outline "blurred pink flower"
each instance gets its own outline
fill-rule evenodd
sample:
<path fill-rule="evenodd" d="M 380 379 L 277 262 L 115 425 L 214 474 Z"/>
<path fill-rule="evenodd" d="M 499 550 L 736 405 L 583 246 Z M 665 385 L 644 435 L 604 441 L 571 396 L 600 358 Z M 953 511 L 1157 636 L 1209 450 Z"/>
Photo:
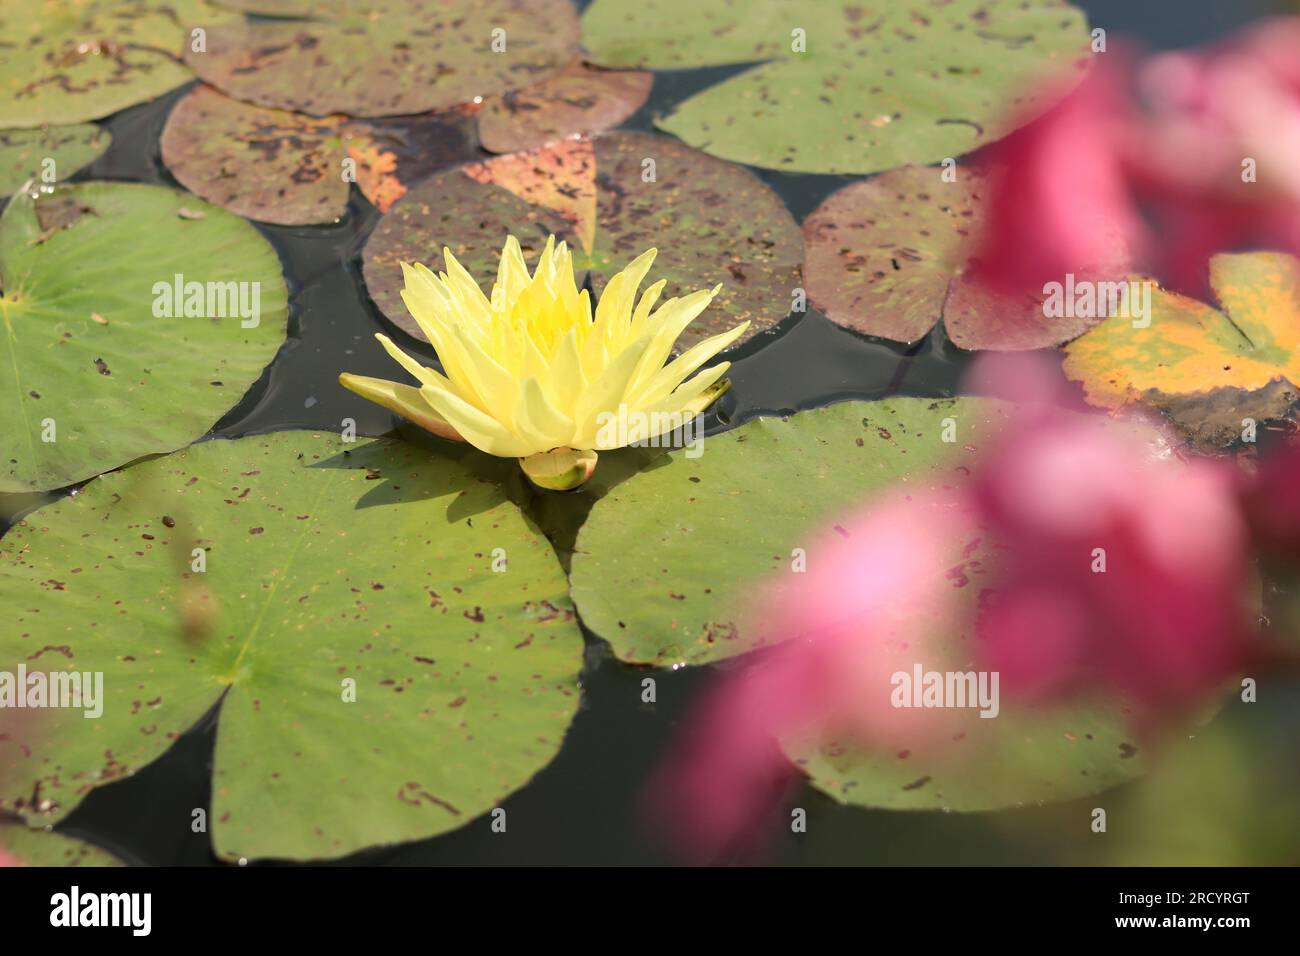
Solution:
<path fill-rule="evenodd" d="M 1258 547 L 1270 556 L 1277 557 L 1292 565 L 1300 565 L 1300 441 L 1293 439 L 1281 448 L 1261 456 L 1256 472 L 1242 479 L 1241 490 L 1243 511 Z"/>
<path fill-rule="evenodd" d="M 1293 161 L 1300 147 L 1300 18 L 1277 18 L 1245 31 L 1225 44 L 1200 51 L 1160 54 L 1137 66 L 1131 56 L 1113 51 L 1095 56 L 1089 75 L 1061 102 L 987 150 L 992 180 L 986 194 L 986 226 L 972 254 L 972 274 L 998 291 L 1032 293 L 1070 273 L 1112 278 L 1128 264 L 1155 275 L 1168 287 L 1192 295 L 1205 294 L 1208 260 L 1214 252 L 1251 245 L 1300 253 L 1300 168 Z"/>
<path fill-rule="evenodd" d="M 895 495 L 837 524 L 834 530 L 808 549 L 808 570 L 772 583 L 753 626 L 783 641 L 723 677 L 696 708 L 669 759 L 650 786 L 647 811 L 676 838 L 679 851 L 701 863 L 731 854 L 747 855 L 758 848 L 780 808 L 787 787 L 798 775 L 779 745 L 841 730 L 870 745 L 923 747 L 938 740 L 953 718 L 951 712 L 893 708 L 891 675 L 927 658 L 927 648 L 953 583 L 945 578 L 947 548 L 966 518 L 953 496 L 923 493 L 913 496 Z"/>
<path fill-rule="evenodd" d="M 1139 732 L 1187 713 L 1243 668 L 1249 656 L 1252 617 L 1247 604 L 1250 554 L 1246 528 L 1237 507 L 1234 474 L 1220 463 L 1206 460 L 1179 461 L 1146 431 L 1093 416 L 1054 414 L 1045 406 L 1012 422 L 975 477 L 973 488 L 981 519 L 1001 544 L 1000 565 L 991 600 L 981 616 L 982 666 L 1001 673 L 1001 686 L 1008 697 L 1053 701 L 1076 692 L 1116 693 L 1128 702 Z M 1040 374 L 1019 364 L 1033 359 L 1000 357 L 981 360 L 985 377 L 995 366 L 1001 379 Z"/>
<path fill-rule="evenodd" d="M 18 867 L 23 865 L 21 861 L 17 858 L 1 849 L 0 850 L 0 867 Z"/>
<path fill-rule="evenodd" d="M 1039 293 L 1046 282 L 1061 280 L 1066 273 L 1125 275 L 1132 252 L 1144 242 L 1144 230 L 1130 196 L 1120 151 L 1115 146 L 1126 137 L 1128 126 L 1122 76 L 1109 59 L 1096 67 L 1052 108 L 1027 122 L 988 150 L 989 180 L 985 190 L 984 225 L 970 265 L 971 276 L 1001 294 Z"/>
<path fill-rule="evenodd" d="M 702 861 L 755 851 L 776 822 L 796 773 L 780 743 L 811 743 L 830 734 L 879 749 L 939 752 L 951 739 L 960 710 L 895 708 L 891 696 L 893 673 L 949 663 L 953 638 L 975 632 L 973 669 L 998 673 L 1004 703 L 1031 705 L 1096 694 L 1124 700 L 1136 733 L 1146 735 L 1198 708 L 1251 660 L 1254 616 L 1249 606 L 1250 550 L 1234 476 L 1214 461 L 1177 461 L 1154 428 L 1063 410 L 1066 394 L 1059 371 L 1028 355 L 991 355 L 978 361 L 970 378 L 976 390 L 1013 396 L 1019 404 L 968 482 L 939 491 L 896 492 L 842 522 L 812 549 L 806 574 L 787 574 L 772 582 L 757 616 L 761 634 L 781 642 L 722 679 L 695 710 L 648 792 L 648 808 L 690 858 Z M 985 564 L 978 623 L 963 619 L 947 569 L 976 537 L 995 544 L 997 559 Z"/>

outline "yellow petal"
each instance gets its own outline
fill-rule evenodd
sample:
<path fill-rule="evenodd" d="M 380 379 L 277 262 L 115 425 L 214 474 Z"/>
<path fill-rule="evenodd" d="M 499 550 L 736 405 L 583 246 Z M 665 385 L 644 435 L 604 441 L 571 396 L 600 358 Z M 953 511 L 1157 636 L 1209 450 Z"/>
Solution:
<path fill-rule="evenodd" d="M 338 382 L 351 391 L 404 417 L 425 430 L 444 438 L 457 441 L 465 441 L 456 429 L 434 410 L 423 397 L 420 389 L 386 380 L 347 373 L 341 373 Z"/>
<path fill-rule="evenodd" d="M 434 387 L 426 386 L 421 389 L 421 394 L 440 416 L 450 424 L 468 442 L 486 453 L 501 457 L 522 457 L 545 450 L 513 433 L 498 421 L 451 393 Z"/>
<path fill-rule="evenodd" d="M 671 362 L 647 381 L 642 388 L 633 392 L 630 400 L 636 405 L 650 405 L 662 400 L 683 381 L 717 354 L 729 346 L 745 332 L 750 323 L 746 321 L 729 331 L 715 335 L 701 341 Z"/>

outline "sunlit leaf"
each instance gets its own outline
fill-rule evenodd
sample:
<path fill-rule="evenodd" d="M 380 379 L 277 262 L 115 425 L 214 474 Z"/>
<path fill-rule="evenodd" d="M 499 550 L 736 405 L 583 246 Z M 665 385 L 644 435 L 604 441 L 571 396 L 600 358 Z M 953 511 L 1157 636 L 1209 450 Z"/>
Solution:
<path fill-rule="evenodd" d="M 583 15 L 583 40 L 594 62 L 609 67 L 675 69 L 731 64 L 758 64 L 688 99 L 658 121 L 660 126 L 690 144 L 727 159 L 780 170 L 827 173 L 869 173 L 911 163 L 927 164 L 958 156 L 1005 134 L 1008 110 L 1027 107 L 1046 89 L 1039 81 L 1045 72 L 1068 69 L 1088 51 L 1083 14 L 1059 0 L 897 0 L 869 8 L 854 2 L 809 3 L 795 0 L 748 4 L 718 0 L 596 0 Z"/>
<path fill-rule="evenodd" d="M 215 705 L 220 705 L 209 820 L 216 852 L 225 857 L 334 858 L 370 845 L 424 838 L 468 824 L 522 785 L 554 756 L 577 706 L 583 642 L 567 597 L 565 578 L 551 548 L 496 485 L 477 481 L 463 465 L 408 444 L 290 432 L 234 441 L 214 440 L 95 480 L 81 492 L 29 515 L 0 541 L 0 603 L 11 610 L 11 625 L 0 637 L 0 659 L 24 662 L 28 670 L 103 672 L 102 716 L 73 709 L 47 709 L 39 732 L 0 739 L 0 807 L 36 823 L 57 823 L 93 789 L 142 770 Z"/>
<path fill-rule="evenodd" d="M 187 52 L 186 62 L 201 78 L 231 96 L 263 106 L 321 115 L 388 116 L 428 112 L 530 85 L 562 69 L 576 54 L 578 23 L 569 0 L 324 0 L 310 5 L 310 18 L 251 20 L 244 24 L 218 26 L 208 30 L 206 52 Z M 307 14 L 299 4 L 272 3 L 264 8 L 277 16 Z M 262 12 L 262 3 L 241 3 L 247 12 Z"/>
<path fill-rule="evenodd" d="M 65 486 L 149 454 L 173 450 L 201 436 L 246 393 L 283 343 L 287 321 L 287 290 L 275 249 L 248 223 L 193 196 L 160 186 L 116 183 L 85 183 L 68 186 L 34 200 L 24 194 L 10 202 L 0 222 L 0 314 L 5 334 L 0 337 L 0 416 L 5 422 L 5 446 L 0 461 L 0 492 L 41 490 Z M 179 276 L 183 295 L 174 295 Z"/>
<path fill-rule="evenodd" d="M 1219 254 L 1210 263 L 1210 281 L 1220 308 L 1155 288 L 1151 295 L 1151 313 L 1146 319 L 1117 314 L 1066 347 L 1065 373 L 1082 384 L 1089 403 L 1109 409 L 1138 401 L 1161 409 L 1200 443 L 1225 444 L 1240 436 L 1244 417 L 1260 421 L 1284 416 L 1298 396 L 1300 379 L 1300 261 L 1280 253 Z"/>

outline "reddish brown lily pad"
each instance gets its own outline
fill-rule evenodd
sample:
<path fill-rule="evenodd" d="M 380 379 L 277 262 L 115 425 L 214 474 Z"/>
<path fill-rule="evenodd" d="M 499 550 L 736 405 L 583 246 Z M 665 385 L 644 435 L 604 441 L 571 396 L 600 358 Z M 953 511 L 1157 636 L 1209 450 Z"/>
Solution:
<path fill-rule="evenodd" d="M 574 134 L 588 134 L 614 128 L 634 113 L 647 101 L 653 81 L 653 74 L 648 72 L 603 70 L 576 61 L 561 73 L 532 87 L 509 93 L 486 102 L 479 116 L 479 135 L 484 148 L 498 154 L 532 149 Z"/>
<path fill-rule="evenodd" d="M 354 160 L 357 186 L 371 203 L 384 213 L 414 185 L 435 171 L 465 162 L 479 154 L 470 114 L 462 109 L 437 113 L 383 120 L 355 121 L 348 125 L 346 147 L 348 156 Z"/>
<path fill-rule="evenodd" d="M 289 226 L 333 221 L 344 215 L 350 186 L 343 176 L 342 123 L 335 117 L 318 119 L 294 113 L 257 107 L 227 97 L 201 84 L 179 101 L 169 117 L 161 139 L 162 159 L 179 182 L 195 194 L 245 217 Z"/>
<path fill-rule="evenodd" d="M 917 342 L 942 318 L 950 340 L 963 349 L 1027 350 L 1053 346 L 1077 337 L 1101 320 L 1095 317 L 1046 317 L 1041 296 L 1013 298 L 994 294 L 963 277 L 968 243 L 979 231 L 982 176 L 974 170 L 957 169 L 955 182 L 945 181 L 941 168 L 909 166 L 848 186 L 829 196 L 803 223 L 809 300 L 835 323 L 861 333 L 905 343 Z"/>
<path fill-rule="evenodd" d="M 373 233 L 364 251 L 364 277 L 373 300 L 390 320 L 413 335 L 421 336 L 400 298 L 403 280 L 399 262 L 419 261 L 440 270 L 445 244 L 485 287 L 493 280 L 506 235 L 516 235 L 531 265 L 551 232 L 570 243 L 578 273 L 587 272 L 598 294 L 608 279 L 648 247 L 659 249 L 650 279 L 666 278 L 665 298 L 722 283 L 722 294 L 682 335 L 682 347 L 750 319 L 749 338 L 788 315 L 795 289 L 801 285 L 802 244 L 798 228 L 780 198 L 749 171 L 667 139 L 643 133 L 614 132 L 588 139 L 568 140 L 528 153 L 505 156 L 435 174 L 400 200 Z"/>
<path fill-rule="evenodd" d="M 337 116 L 317 118 L 298 113 L 255 106 L 228 97 L 211 87 L 200 85 L 183 98 L 172 111 L 162 136 L 162 159 L 179 181 L 193 192 L 240 215 L 265 222 L 287 225 L 329 223 L 345 214 L 352 181 L 383 212 L 414 182 L 438 168 L 464 161 L 475 153 L 468 117 L 454 112 L 370 123 Z"/>
<path fill-rule="evenodd" d="M 576 54 L 578 31 L 576 13 L 568 0 L 323 0 L 312 5 L 311 19 L 253 21 L 209 29 L 206 53 L 187 52 L 186 62 L 203 79 L 231 96 L 264 106 L 324 116 L 337 112 L 362 117 L 414 114 L 441 109 L 533 84 L 561 70 Z M 272 13 L 298 12 L 298 5 L 275 3 L 265 8 Z M 257 13 L 263 5 L 247 2 L 242 8 Z"/>

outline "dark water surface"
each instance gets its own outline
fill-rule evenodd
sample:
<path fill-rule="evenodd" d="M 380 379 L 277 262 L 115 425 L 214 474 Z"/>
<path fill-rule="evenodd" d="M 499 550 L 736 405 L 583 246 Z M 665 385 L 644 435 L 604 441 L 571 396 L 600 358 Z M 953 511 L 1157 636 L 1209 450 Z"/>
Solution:
<path fill-rule="evenodd" d="M 640 703 L 640 682 L 646 671 L 616 662 L 603 641 L 588 632 L 583 704 L 556 759 L 507 802 L 509 834 L 492 834 L 483 818 L 439 838 L 356 854 L 348 862 L 379 864 L 640 864 L 669 862 L 658 840 L 641 829 L 636 797 L 692 697 L 714 675 L 709 667 L 657 672 L 658 704 Z M 213 436 L 230 437 L 298 427 L 337 431 L 343 418 L 354 417 L 360 434 L 379 435 L 393 430 L 393 416 L 338 386 L 339 370 L 395 378 L 393 363 L 372 339 L 376 331 L 394 332 L 367 298 L 358 268 L 361 248 L 379 216 L 355 191 L 345 220 L 329 227 L 259 226 L 280 252 L 293 299 L 288 340 L 258 384 L 213 430 Z M 733 424 L 760 412 L 807 408 L 847 397 L 874 399 L 894 395 L 949 396 L 955 393 L 966 356 L 937 331 L 911 349 L 861 338 L 812 313 L 791 318 L 736 351 L 727 412 Z M 793 800 L 808 811 L 808 833 L 779 842 L 773 859 L 790 863 L 1042 863 L 1078 849 L 1091 799 L 1060 807 L 981 814 L 907 813 L 841 807 L 809 786 Z M 192 809 L 209 806 L 216 709 L 160 759 L 127 779 L 93 791 L 59 829 L 109 848 L 129 861 L 144 864 L 214 864 L 208 835 L 189 832 Z M 1092 0 L 1076 3 L 1113 39 L 1126 34 L 1158 49 L 1209 42 L 1274 8 L 1259 0 Z M 158 135 L 181 90 L 108 120 L 114 143 L 107 154 L 77 178 L 129 180 L 177 185 L 159 161 Z M 651 130 L 653 116 L 737 70 L 724 68 L 658 74 L 651 101 L 626 126 Z M 855 178 L 759 172 L 801 220 L 829 193 Z M 432 350 L 396 333 L 403 345 L 433 361 Z"/>

